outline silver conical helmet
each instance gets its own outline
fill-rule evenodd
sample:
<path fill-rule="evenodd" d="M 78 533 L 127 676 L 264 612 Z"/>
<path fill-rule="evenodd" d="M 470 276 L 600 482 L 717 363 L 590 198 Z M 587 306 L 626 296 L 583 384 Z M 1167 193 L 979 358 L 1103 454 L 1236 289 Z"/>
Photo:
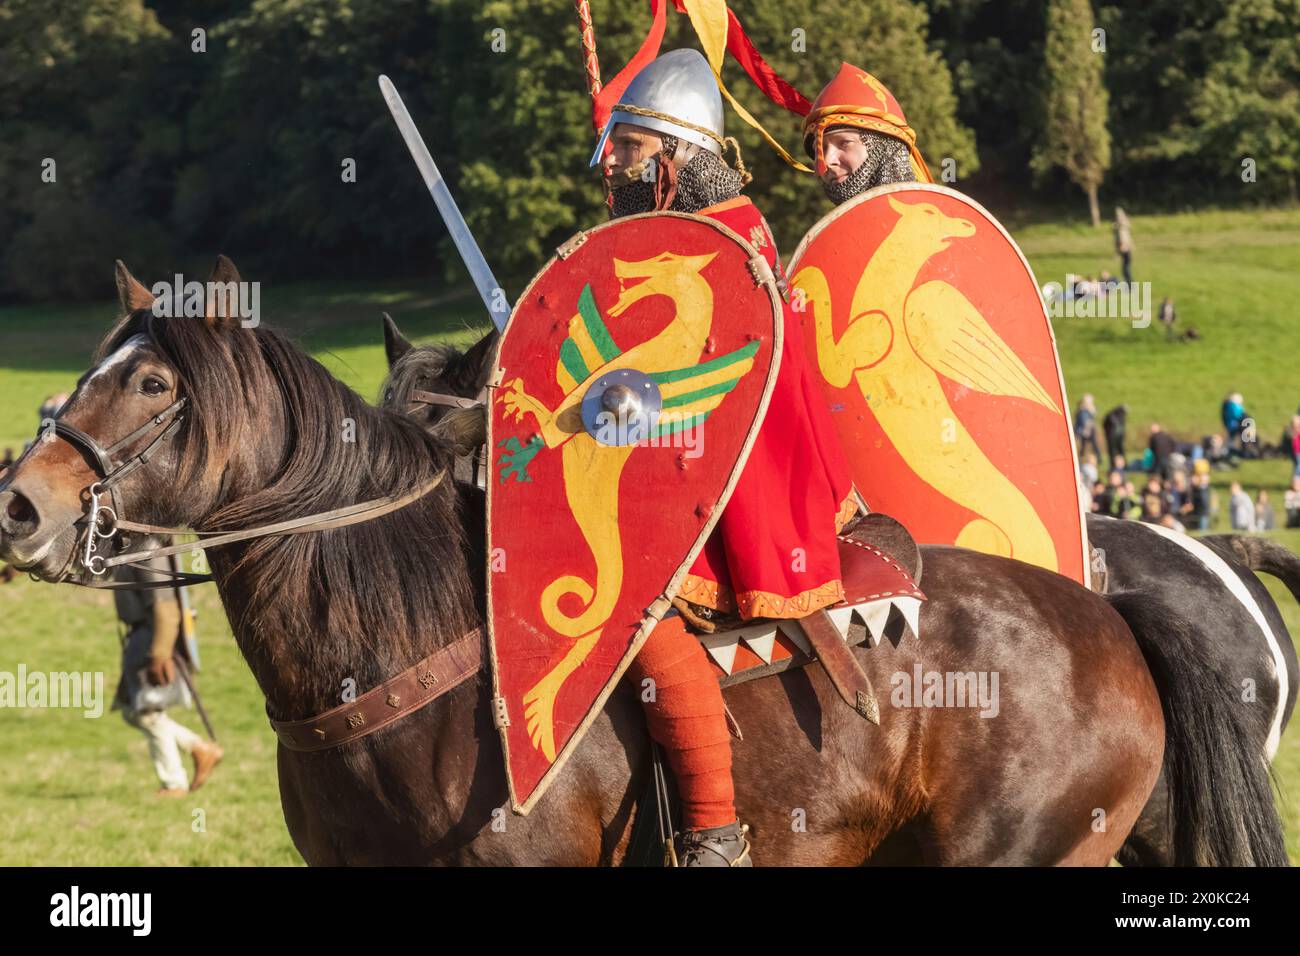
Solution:
<path fill-rule="evenodd" d="M 724 128 L 722 99 L 712 70 L 704 56 L 695 49 L 683 48 L 668 52 L 652 61 L 637 74 L 612 112 L 600 136 L 590 165 L 595 166 L 601 161 L 604 146 L 613 127 L 620 122 L 638 125 L 663 133 L 674 135 L 687 142 L 697 144 L 720 156 Z"/>

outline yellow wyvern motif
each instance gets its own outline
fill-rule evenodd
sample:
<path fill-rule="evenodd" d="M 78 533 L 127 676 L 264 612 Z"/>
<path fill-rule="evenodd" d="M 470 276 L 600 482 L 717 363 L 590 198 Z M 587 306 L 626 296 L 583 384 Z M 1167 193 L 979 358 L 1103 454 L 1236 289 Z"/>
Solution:
<path fill-rule="evenodd" d="M 888 105 L 889 94 L 883 85 L 875 76 L 865 73 L 861 73 L 857 77 L 862 83 L 870 88 L 880 104 L 880 115 L 890 122 L 900 126 L 906 125 L 905 120 L 899 115 L 889 112 Z"/>
<path fill-rule="evenodd" d="M 891 196 L 887 201 L 900 218 L 872 255 L 854 291 L 848 326 L 838 340 L 834 336 L 830 290 L 823 272 L 815 267 L 802 268 L 792 281 L 814 313 L 817 360 L 822 375 L 832 387 L 845 388 L 854 380 L 890 442 L 919 477 L 949 499 L 980 516 L 962 528 L 955 543 L 979 551 L 1010 556 L 1055 571 L 1058 566 L 1053 539 L 1030 501 L 989 459 L 964 426 L 946 398 L 940 376 L 985 394 L 1028 400 L 1061 415 L 1059 406 L 961 291 L 941 279 L 916 284 L 923 265 L 952 242 L 975 235 L 973 223 L 945 215 L 931 203 L 905 203 Z"/>
<path fill-rule="evenodd" d="M 515 377 L 497 395 L 505 415 L 520 423 L 528 413 L 536 420 L 541 448 L 560 451 L 566 501 L 596 567 L 594 583 L 577 574 L 562 574 L 544 588 L 539 598 L 542 618 L 550 629 L 573 642 L 563 657 L 523 698 L 526 725 L 531 743 L 552 763 L 556 758 L 554 705 L 563 684 L 591 653 L 621 595 L 624 575 L 619 516 L 619 484 L 625 464 L 637 445 L 603 445 L 584 429 L 580 402 L 596 378 L 624 367 L 645 373 L 658 384 L 664 408 L 648 437 L 654 440 L 702 423 L 752 367 L 758 342 L 709 361 L 701 362 L 713 325 L 713 289 L 701 274 L 717 253 L 689 257 L 666 252 L 642 261 L 613 260 L 620 281 L 639 279 L 638 284 L 624 287 L 606 315 L 619 319 L 635 304 L 651 296 L 667 296 L 674 305 L 674 316 L 658 334 L 623 351 L 613 342 L 588 287 L 580 295 L 578 310 L 570 319 L 554 372 L 564 396 L 553 410 L 528 393 L 523 378 Z M 576 598 L 581 611 L 568 614 L 559 605 L 568 596 Z"/>

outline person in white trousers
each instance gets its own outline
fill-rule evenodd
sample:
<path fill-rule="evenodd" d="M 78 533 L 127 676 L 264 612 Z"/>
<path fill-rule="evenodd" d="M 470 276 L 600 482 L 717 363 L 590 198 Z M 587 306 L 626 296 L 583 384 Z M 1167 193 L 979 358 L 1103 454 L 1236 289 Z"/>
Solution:
<path fill-rule="evenodd" d="M 114 595 L 117 613 L 127 630 L 122 645 L 122 676 L 118 686 L 113 707 L 120 710 L 125 721 L 146 735 L 153 764 L 160 783 L 159 796 L 182 796 L 202 786 L 224 754 L 216 742 L 209 742 L 166 714 L 167 707 L 187 702 L 189 695 L 174 658 L 182 631 L 181 605 L 174 587 L 152 590 L 115 590 Z M 123 565 L 115 578 L 120 581 L 158 580 L 160 576 Z M 188 778 L 181 753 L 191 756 L 194 764 L 193 779 Z M 150 565 L 165 574 L 169 570 L 165 560 L 158 559 Z M 185 653 L 183 641 L 178 652 Z"/>

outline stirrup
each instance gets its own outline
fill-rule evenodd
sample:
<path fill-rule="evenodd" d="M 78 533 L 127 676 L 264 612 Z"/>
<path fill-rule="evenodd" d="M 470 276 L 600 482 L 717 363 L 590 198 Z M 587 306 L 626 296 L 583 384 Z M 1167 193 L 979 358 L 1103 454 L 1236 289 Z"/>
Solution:
<path fill-rule="evenodd" d="M 750 844 L 746 837 L 749 827 L 737 821 L 730 824 L 696 831 L 686 831 L 678 835 L 680 847 L 680 867 L 753 867 L 750 855 Z"/>

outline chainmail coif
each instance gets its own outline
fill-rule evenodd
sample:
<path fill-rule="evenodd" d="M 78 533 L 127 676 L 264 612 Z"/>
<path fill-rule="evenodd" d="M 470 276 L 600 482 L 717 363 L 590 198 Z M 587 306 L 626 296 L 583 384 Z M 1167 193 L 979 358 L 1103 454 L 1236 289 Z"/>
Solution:
<path fill-rule="evenodd" d="M 626 185 L 612 189 L 612 200 L 611 217 L 616 218 L 654 211 L 655 186 L 653 182 L 648 182 L 638 179 Z"/>
<path fill-rule="evenodd" d="M 743 185 L 742 175 L 728 166 L 717 155 L 708 150 L 700 149 L 694 157 L 676 172 L 676 193 L 672 202 L 667 208 L 673 211 L 692 213 L 738 196 Z M 655 211 L 654 201 L 655 189 L 654 183 L 639 180 L 612 190 L 613 199 L 612 214 L 614 218 Z M 675 153 L 678 143 L 676 136 L 664 135 L 663 148 L 656 160 L 663 162 Z"/>
<path fill-rule="evenodd" d="M 895 137 L 872 130 L 858 130 L 867 151 L 863 163 L 849 176 L 837 183 L 822 183 L 825 194 L 832 202 L 839 205 L 874 187 L 890 183 L 917 181 L 911 164 L 909 150 L 905 143 Z"/>
<path fill-rule="evenodd" d="M 693 159 L 678 171 L 677 195 L 669 208 L 676 211 L 691 213 L 739 196 L 743 184 L 741 174 L 727 166 L 718 156 L 707 150 L 701 149 Z"/>

